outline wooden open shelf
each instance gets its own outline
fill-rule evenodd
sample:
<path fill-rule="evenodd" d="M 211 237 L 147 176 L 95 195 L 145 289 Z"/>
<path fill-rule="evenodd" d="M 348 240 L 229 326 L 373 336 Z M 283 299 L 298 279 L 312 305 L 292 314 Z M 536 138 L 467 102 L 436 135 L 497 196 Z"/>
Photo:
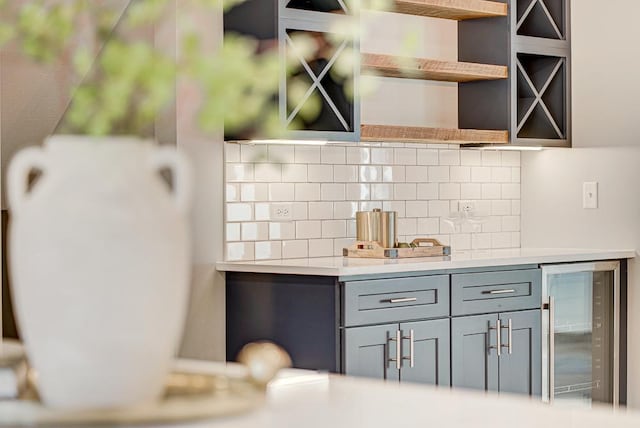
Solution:
<path fill-rule="evenodd" d="M 394 0 L 394 5 L 392 11 L 399 13 L 422 16 L 456 20 L 462 20 L 495 17 L 503 17 L 508 15 L 508 4 L 483 0 Z"/>
<path fill-rule="evenodd" d="M 362 72 L 368 71 L 388 77 L 406 78 L 453 82 L 464 82 L 505 79 L 508 77 L 508 67 L 502 66 L 462 62 L 454 62 L 415 58 L 407 58 L 377 54 L 362 54 Z"/>
<path fill-rule="evenodd" d="M 411 143 L 432 143 L 455 144 L 509 144 L 509 135 L 508 131 L 485 130 L 436 128 L 382 125 L 371 125 L 363 124 L 361 127 L 361 141 L 366 142 L 388 142 Z"/>

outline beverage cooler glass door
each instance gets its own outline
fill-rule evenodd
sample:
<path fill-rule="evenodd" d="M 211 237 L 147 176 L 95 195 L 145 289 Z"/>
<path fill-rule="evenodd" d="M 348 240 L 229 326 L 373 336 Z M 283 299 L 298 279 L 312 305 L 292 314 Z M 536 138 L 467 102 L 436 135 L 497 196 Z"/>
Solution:
<path fill-rule="evenodd" d="M 596 262 L 590 263 L 543 266 L 543 341 L 542 352 L 543 372 L 542 386 L 544 401 L 589 406 L 594 402 L 619 404 L 620 290 L 619 262 Z"/>

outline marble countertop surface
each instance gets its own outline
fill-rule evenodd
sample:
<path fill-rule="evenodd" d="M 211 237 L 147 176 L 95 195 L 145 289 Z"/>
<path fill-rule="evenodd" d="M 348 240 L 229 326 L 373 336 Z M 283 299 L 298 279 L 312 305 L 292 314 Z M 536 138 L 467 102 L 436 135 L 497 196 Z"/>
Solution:
<path fill-rule="evenodd" d="M 432 426 L 454 428 L 538 428 L 542 426 L 549 428 L 601 428 L 605 427 L 628 428 L 640 426 L 640 414 L 620 409 L 614 411 L 610 407 L 594 408 L 550 406 L 533 399 L 502 395 L 487 394 L 456 389 L 438 388 L 413 384 L 403 384 L 323 374 L 301 370 L 283 370 L 282 375 L 268 386 L 266 405 L 246 415 L 189 424 L 193 428 L 217 427 L 222 428 L 277 428 L 294 427 L 317 428 L 379 428 L 428 427 Z M 225 370 L 237 371 L 237 365 L 198 362 L 192 364 L 194 369 L 219 373 Z M 185 368 L 190 364 L 182 362 L 181 367 Z"/>
<path fill-rule="evenodd" d="M 625 259 L 634 258 L 637 251 L 629 249 L 608 250 L 588 249 L 559 249 L 521 248 L 519 249 L 468 251 L 453 252 L 452 256 L 403 259 L 367 259 L 336 257 L 291 259 L 281 260 L 232 262 L 220 262 L 215 265 L 218 271 L 233 272 L 274 273 L 283 274 L 333 276 L 339 277 L 363 275 L 446 270 L 536 264 L 546 264 Z"/>

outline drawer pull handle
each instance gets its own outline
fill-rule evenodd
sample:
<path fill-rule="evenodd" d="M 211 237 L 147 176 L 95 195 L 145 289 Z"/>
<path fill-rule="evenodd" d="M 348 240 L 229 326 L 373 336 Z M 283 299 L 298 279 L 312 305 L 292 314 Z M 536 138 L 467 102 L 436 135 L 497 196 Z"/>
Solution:
<path fill-rule="evenodd" d="M 513 328 L 512 319 L 508 319 L 508 322 L 507 327 L 505 327 L 501 325 L 501 329 L 507 329 L 508 337 L 508 342 L 507 344 L 503 344 L 500 346 L 507 348 L 510 355 L 513 353 Z"/>
<path fill-rule="evenodd" d="M 503 290 L 498 290 L 484 291 L 483 294 L 497 295 L 504 294 L 509 294 L 514 293 L 517 291 L 514 289 L 501 289 Z"/>
<path fill-rule="evenodd" d="M 389 363 L 395 362 L 397 371 L 401 369 L 402 361 L 402 333 L 400 330 L 396 330 L 395 337 L 388 337 L 388 343 L 395 342 L 396 350 L 396 358 L 392 358 L 389 354 L 386 361 Z M 388 353 L 390 354 L 391 346 L 388 346 Z"/>
<path fill-rule="evenodd" d="M 415 297 L 410 297 L 406 298 L 401 298 L 391 299 L 390 298 L 389 303 L 395 304 L 398 303 L 402 303 L 413 302 L 417 301 L 417 298 Z"/>
<path fill-rule="evenodd" d="M 408 360 L 410 363 L 410 368 L 414 368 L 415 366 L 415 340 L 414 331 L 412 328 L 410 331 L 410 335 L 408 336 L 403 336 L 402 339 L 405 340 L 409 340 L 410 342 L 410 348 L 409 357 L 404 357 L 401 359 L 405 360 Z"/>
<path fill-rule="evenodd" d="M 496 346 L 492 346 L 492 345 L 489 346 L 489 350 L 494 349 L 496 349 L 497 355 L 499 357 L 501 357 L 502 344 L 501 343 L 501 324 L 499 319 L 497 319 L 496 322 L 495 327 L 491 326 L 491 322 L 489 322 L 489 342 L 491 341 L 490 337 L 492 329 L 496 331 Z"/>

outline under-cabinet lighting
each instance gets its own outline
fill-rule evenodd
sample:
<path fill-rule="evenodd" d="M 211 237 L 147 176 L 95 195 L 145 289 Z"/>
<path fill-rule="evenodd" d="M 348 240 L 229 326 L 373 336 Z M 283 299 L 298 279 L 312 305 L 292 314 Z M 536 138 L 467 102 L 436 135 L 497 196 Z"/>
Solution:
<path fill-rule="evenodd" d="M 542 151 L 545 147 L 537 146 L 512 146 L 506 145 L 508 146 L 487 146 L 477 147 L 478 150 L 484 150 L 505 151 Z"/>

